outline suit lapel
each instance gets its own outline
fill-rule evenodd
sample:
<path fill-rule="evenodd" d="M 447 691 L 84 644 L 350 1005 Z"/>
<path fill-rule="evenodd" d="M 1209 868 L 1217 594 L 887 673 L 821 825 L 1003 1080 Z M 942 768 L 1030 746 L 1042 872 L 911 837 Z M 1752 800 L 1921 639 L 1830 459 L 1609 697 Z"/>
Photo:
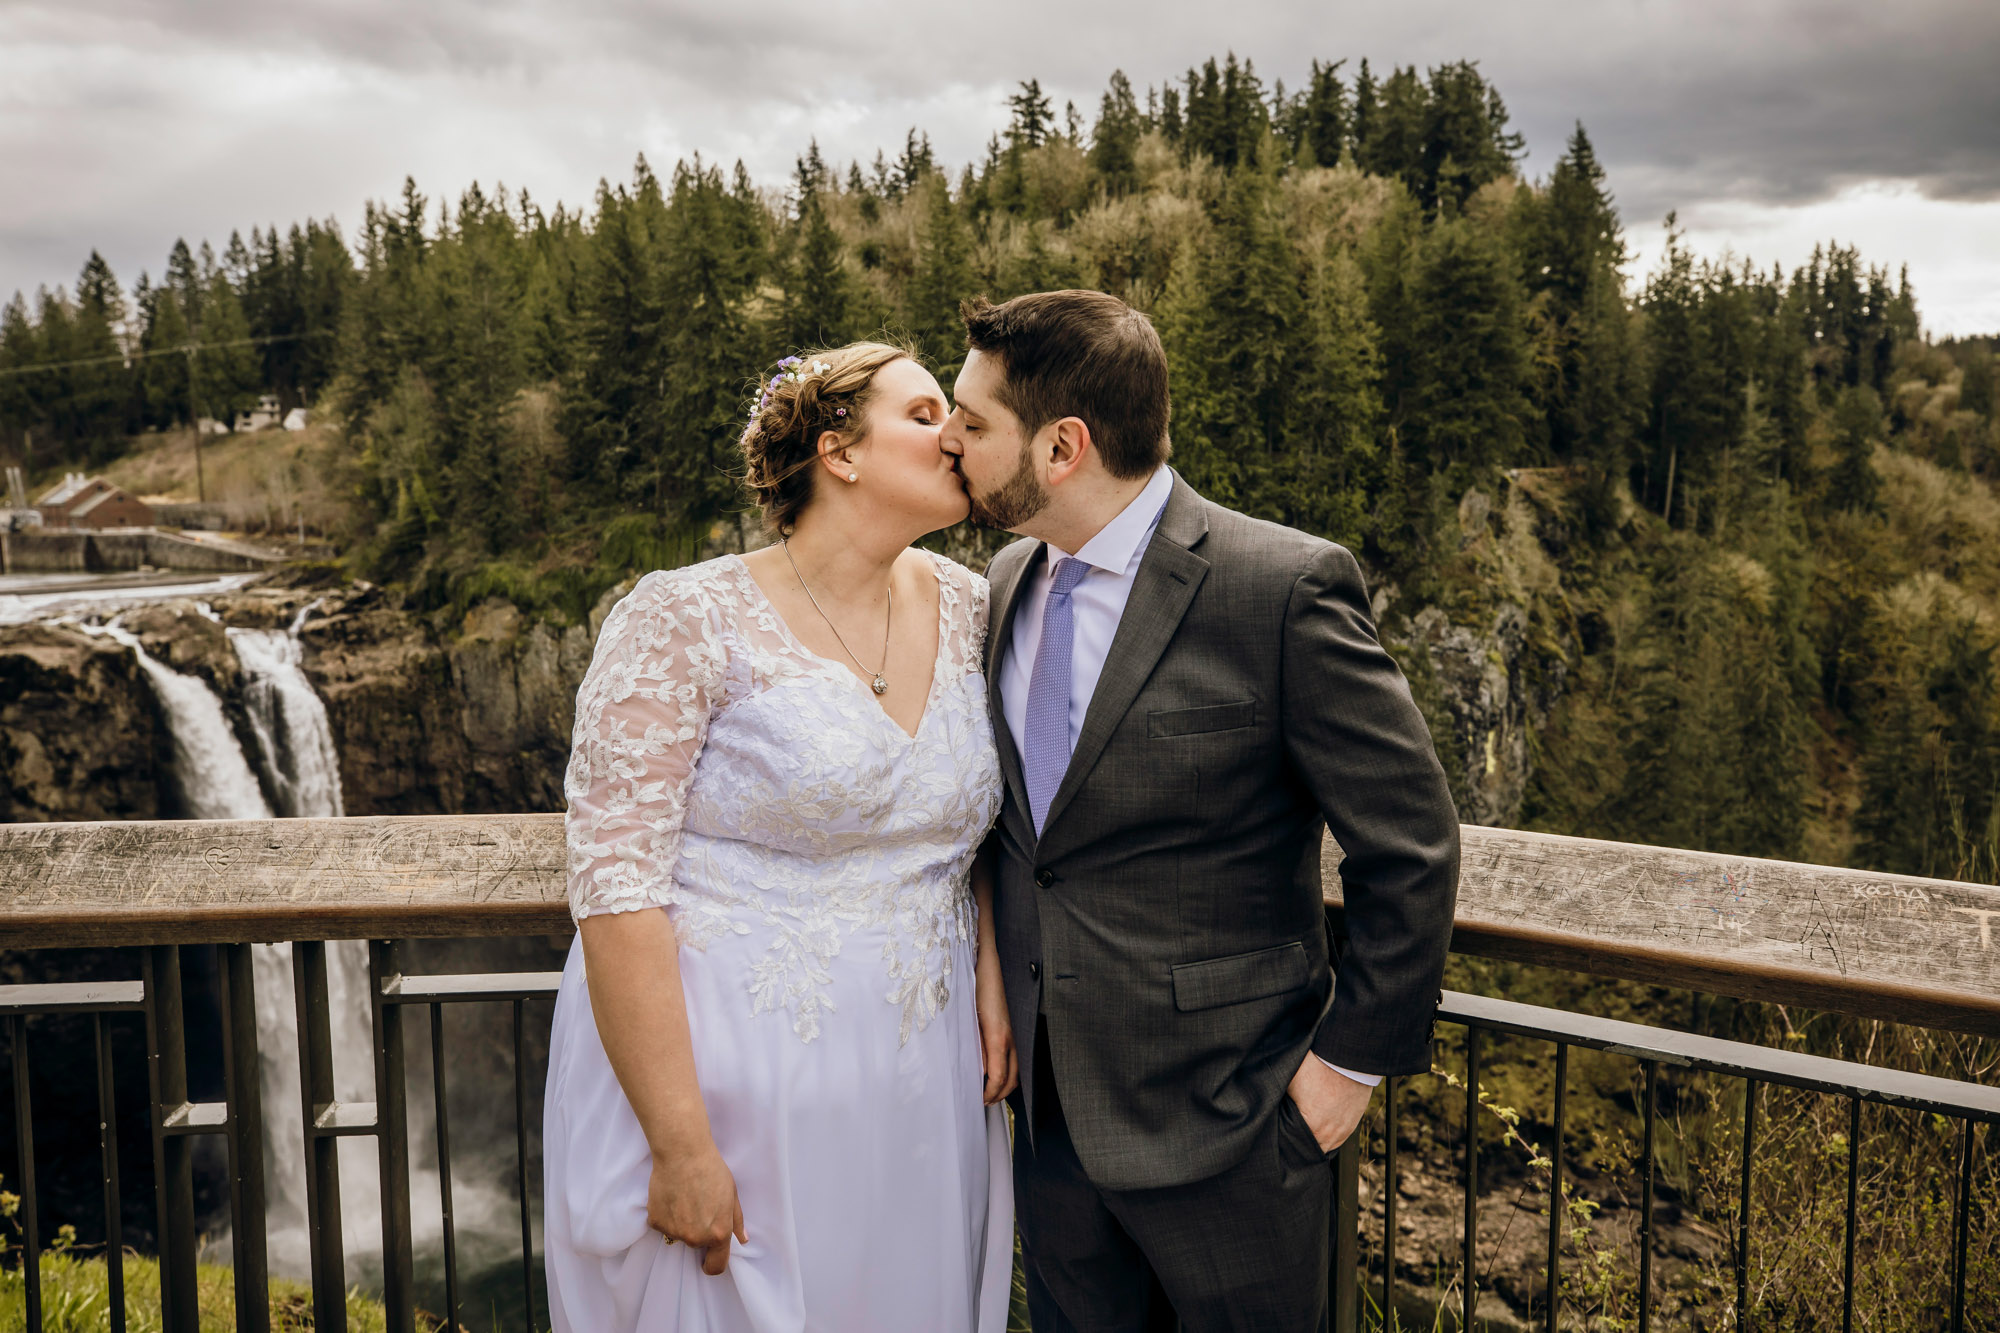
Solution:
<path fill-rule="evenodd" d="M 1026 575 L 1044 555 L 1046 544 L 1037 542 L 1025 559 L 1011 562 L 1011 568 L 1002 568 L 990 587 L 989 622 L 985 659 L 989 712 L 1004 777 L 1016 808 L 1025 812 L 1028 808 L 1023 771 L 1018 747 L 1007 724 L 1001 690 L 1001 661 L 1010 644 L 1012 625 L 1023 588 L 1032 581 Z"/>
<path fill-rule="evenodd" d="M 1143 558 L 1089 706 L 1069 766 L 1051 804 L 1043 828 L 1044 841 L 1095 764 L 1172 639 L 1209 569 L 1209 563 L 1191 550 L 1208 532 L 1201 497 L 1176 474 L 1166 509 Z"/>

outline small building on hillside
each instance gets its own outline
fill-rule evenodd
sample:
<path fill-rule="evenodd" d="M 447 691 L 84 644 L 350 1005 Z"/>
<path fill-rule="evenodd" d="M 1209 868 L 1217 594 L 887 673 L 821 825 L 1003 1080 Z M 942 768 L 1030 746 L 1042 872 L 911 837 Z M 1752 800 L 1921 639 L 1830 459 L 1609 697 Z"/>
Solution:
<path fill-rule="evenodd" d="M 287 413 L 282 424 L 285 431 L 290 432 L 304 431 L 308 424 L 308 414 L 306 409 L 302 407 L 295 407 Z"/>
<path fill-rule="evenodd" d="M 238 432 L 253 431 L 279 425 L 283 418 L 278 397 L 272 393 L 260 396 L 257 409 L 237 415 L 233 429 Z"/>
<path fill-rule="evenodd" d="M 81 473 L 71 473 L 38 500 L 36 506 L 45 527 L 95 529 L 149 527 L 156 521 L 150 507 L 102 478 L 93 478 Z"/>

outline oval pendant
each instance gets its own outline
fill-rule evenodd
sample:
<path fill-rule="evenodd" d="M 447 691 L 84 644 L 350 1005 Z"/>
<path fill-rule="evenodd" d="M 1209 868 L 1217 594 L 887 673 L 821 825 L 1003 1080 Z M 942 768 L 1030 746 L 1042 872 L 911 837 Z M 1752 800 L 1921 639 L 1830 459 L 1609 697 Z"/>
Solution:
<path fill-rule="evenodd" d="M 878 674 L 874 678 L 871 683 L 871 690 L 879 696 L 885 694 L 888 688 L 888 684 L 882 676 Z"/>

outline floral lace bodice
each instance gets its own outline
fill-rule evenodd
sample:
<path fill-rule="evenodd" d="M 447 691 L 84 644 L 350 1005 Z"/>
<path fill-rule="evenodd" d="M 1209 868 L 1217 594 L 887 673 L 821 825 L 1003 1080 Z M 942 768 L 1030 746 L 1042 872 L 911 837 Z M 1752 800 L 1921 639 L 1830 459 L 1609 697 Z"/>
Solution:
<path fill-rule="evenodd" d="M 572 754 L 565 778 L 569 905 L 575 917 L 664 905 L 683 946 L 705 950 L 725 933 L 763 942 L 746 979 L 752 1013 L 785 1012 L 800 1040 L 813 1040 L 832 1005 L 825 983 L 833 966 L 882 966 L 885 1000 L 900 1007 L 902 1040 L 937 1014 L 949 995 L 953 946 L 973 937 L 970 861 L 998 812 L 1001 785 L 982 671 L 989 588 L 983 579 L 944 557 L 932 556 L 939 583 L 939 646 L 930 696 L 914 737 L 902 730 L 853 671 L 807 650 L 784 625 L 738 556 L 644 576 L 606 618 L 577 700 Z M 840 957 L 856 935 L 867 936 L 862 950 Z"/>

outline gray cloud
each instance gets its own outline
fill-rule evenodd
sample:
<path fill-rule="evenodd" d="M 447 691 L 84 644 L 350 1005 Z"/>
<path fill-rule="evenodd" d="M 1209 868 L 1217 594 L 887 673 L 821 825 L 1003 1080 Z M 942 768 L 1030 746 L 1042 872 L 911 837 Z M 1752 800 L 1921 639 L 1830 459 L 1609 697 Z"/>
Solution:
<path fill-rule="evenodd" d="M 334 214 L 352 224 L 363 198 L 393 195 L 406 172 L 434 192 L 454 192 L 473 179 L 528 187 L 544 202 L 585 203 L 599 175 L 622 176 L 640 151 L 660 165 L 698 150 L 776 182 L 812 136 L 831 157 L 868 159 L 919 125 L 953 163 L 979 155 L 1016 80 L 1033 77 L 1090 115 L 1114 65 L 1144 86 L 1228 46 L 1295 87 L 1311 58 L 1369 57 L 1375 68 L 1475 58 L 1502 91 L 1531 148 L 1528 170 L 1544 172 L 1579 118 L 1597 143 L 1630 229 L 1651 229 L 1665 211 L 1724 199 L 1787 206 L 1825 199 L 1858 180 L 1909 180 L 1934 199 L 2000 199 L 2000 7 L 1987 0 L 1642 0 L 1494 5 L 1461 0 L 1369 7 L 1288 0 L 1224 10 L 1193 0 L 1105 4 L 1028 0 L 1010 8 L 773 1 L 753 7 L 632 0 L 302 0 L 298 1 L 14 0 L 0 7 L 0 292 L 69 280 L 90 248 L 101 248 L 126 280 L 159 265 L 176 235 L 224 240 L 232 227 Z"/>

